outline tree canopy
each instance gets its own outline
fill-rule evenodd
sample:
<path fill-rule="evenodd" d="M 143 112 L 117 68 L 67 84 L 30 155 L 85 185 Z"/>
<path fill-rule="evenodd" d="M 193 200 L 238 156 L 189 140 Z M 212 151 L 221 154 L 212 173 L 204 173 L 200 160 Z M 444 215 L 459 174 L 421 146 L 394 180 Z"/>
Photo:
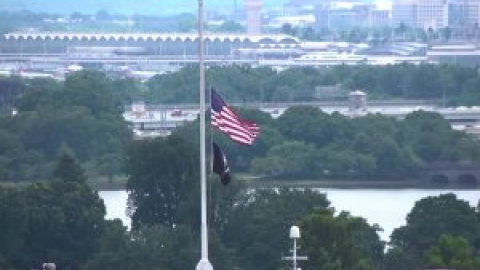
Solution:
<path fill-rule="evenodd" d="M 172 228 L 175 224 L 182 223 L 182 219 L 188 218 L 189 213 L 186 208 L 193 207 L 191 194 L 194 188 L 198 186 L 199 164 L 197 151 L 191 144 L 177 136 L 173 135 L 165 138 L 158 138 L 151 140 L 133 141 L 128 151 L 126 162 L 126 172 L 128 176 L 127 190 L 129 194 L 130 208 L 132 212 L 132 225 L 135 229 L 141 225 L 160 224 Z"/>
<path fill-rule="evenodd" d="M 414 265 L 420 266 L 422 261 L 431 266 L 453 267 L 457 259 L 463 263 L 473 263 L 477 260 L 469 250 L 474 249 L 479 250 L 480 236 L 480 220 L 475 208 L 470 206 L 468 202 L 457 199 L 455 195 L 450 193 L 437 196 L 424 198 L 416 202 L 414 207 L 408 215 L 406 225 L 394 230 L 391 237 L 391 242 L 392 246 L 405 255 L 404 259 L 411 260 Z M 457 253 L 453 254 L 448 251 L 455 249 L 458 247 Z M 468 268 L 459 268 L 462 269 L 471 269 L 470 265 Z M 464 256 L 461 260 L 458 256 Z"/>

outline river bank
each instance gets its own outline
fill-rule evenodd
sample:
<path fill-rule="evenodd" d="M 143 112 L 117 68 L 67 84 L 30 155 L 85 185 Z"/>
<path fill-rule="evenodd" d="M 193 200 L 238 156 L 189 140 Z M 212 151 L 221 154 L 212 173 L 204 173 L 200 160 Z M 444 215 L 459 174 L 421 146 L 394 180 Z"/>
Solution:
<path fill-rule="evenodd" d="M 446 185 L 432 184 L 433 183 L 427 184 L 423 182 L 408 180 L 388 180 L 352 180 L 330 179 L 307 179 L 301 180 L 291 179 L 287 180 L 271 179 L 263 179 L 251 177 L 237 177 L 232 181 L 243 181 L 248 187 L 257 188 L 290 187 L 301 188 L 325 188 L 348 189 L 442 189 L 447 190 L 451 189 L 462 190 L 476 190 L 480 189 L 480 185 L 466 185 L 450 184 Z M 88 183 L 91 188 L 98 191 L 117 191 L 126 189 L 127 179 L 128 178 L 122 177 L 112 179 L 102 178 L 97 178 L 88 180 Z M 26 185 L 32 182 L 2 182 L 2 185 Z"/>
<path fill-rule="evenodd" d="M 300 180 L 292 179 L 283 180 L 273 179 L 248 179 L 250 180 L 245 180 L 249 186 L 262 188 L 263 187 L 280 187 L 285 186 L 289 187 L 310 188 L 326 188 L 349 189 L 447 189 L 458 189 L 473 190 L 480 189 L 480 185 L 462 185 L 454 183 L 442 184 L 428 183 L 423 181 L 413 180 L 372 180 L 338 179 L 304 179 Z"/>
<path fill-rule="evenodd" d="M 327 188 L 350 189 L 442 189 L 475 190 L 480 189 L 480 185 L 435 184 L 409 180 L 386 181 L 374 180 L 343 180 L 337 179 L 333 180 L 329 179 L 315 180 L 287 180 L 269 179 L 247 178 L 241 178 L 239 177 L 233 180 L 245 182 L 247 186 L 255 188 L 286 187 L 309 188 Z M 108 181 L 104 179 L 97 181 L 89 181 L 89 185 L 96 190 L 125 190 L 127 181 L 124 179 L 117 179 L 113 181 Z"/>

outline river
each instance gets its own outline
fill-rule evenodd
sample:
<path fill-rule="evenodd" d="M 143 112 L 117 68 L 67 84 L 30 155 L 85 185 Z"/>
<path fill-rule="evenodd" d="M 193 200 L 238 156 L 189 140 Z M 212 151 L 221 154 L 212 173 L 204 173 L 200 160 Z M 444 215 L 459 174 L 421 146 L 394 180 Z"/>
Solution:
<path fill-rule="evenodd" d="M 390 235 L 395 228 L 405 225 L 407 215 L 413 207 L 417 200 L 430 196 L 434 196 L 450 192 L 456 194 L 458 198 L 469 202 L 471 206 L 476 207 L 480 197 L 480 190 L 446 190 L 424 189 L 336 189 L 320 188 L 319 191 L 326 193 L 333 207 L 338 211 L 344 210 L 350 212 L 352 215 L 364 217 L 371 224 L 378 224 L 384 231 L 379 233 L 382 240 L 388 241 Z M 122 220 L 125 225 L 129 225 L 130 221 L 126 214 L 126 205 L 128 194 L 124 191 L 100 191 L 99 193 L 106 205 L 108 219 L 118 218 Z"/>

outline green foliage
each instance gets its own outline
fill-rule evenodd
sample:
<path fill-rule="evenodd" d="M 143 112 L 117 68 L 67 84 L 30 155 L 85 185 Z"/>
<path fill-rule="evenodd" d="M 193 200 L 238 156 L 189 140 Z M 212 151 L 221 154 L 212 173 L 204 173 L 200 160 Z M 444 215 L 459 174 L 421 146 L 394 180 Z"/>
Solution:
<path fill-rule="evenodd" d="M 86 181 L 85 173 L 82 167 L 78 163 L 73 155 L 68 149 L 64 148 L 61 152 L 55 166 L 52 174 L 53 178 L 59 180 L 67 182 L 70 181 L 75 182 L 79 182 L 81 183 Z"/>
<path fill-rule="evenodd" d="M 231 20 L 228 20 L 224 22 L 217 28 L 213 30 L 217 31 L 216 32 L 235 33 L 245 33 L 246 31 L 245 27 L 243 26 L 239 23 L 235 21 Z"/>
<path fill-rule="evenodd" d="M 133 269 L 137 269 L 135 264 L 132 260 L 137 259 L 129 257 L 130 244 L 129 235 L 126 228 L 119 219 L 108 221 L 105 224 L 105 232 L 102 234 L 100 246 L 98 250 L 86 264 L 84 269 L 101 270 L 112 270 L 121 268 L 126 270 Z"/>
<path fill-rule="evenodd" d="M 442 235 L 435 244 L 424 253 L 424 263 L 426 267 L 433 268 L 446 268 L 472 270 L 478 269 L 480 266 L 480 256 L 476 255 L 471 244 L 466 239 L 462 237 L 447 235 Z"/>
<path fill-rule="evenodd" d="M 302 219 L 301 226 L 303 236 L 301 240 L 303 249 L 306 250 L 309 259 L 307 268 L 336 270 L 347 269 L 357 270 L 364 269 L 379 269 L 380 264 L 383 256 L 383 244 L 376 233 L 376 228 L 369 225 L 364 219 L 350 216 L 348 213 L 342 212 L 338 216 L 334 216 L 334 211 L 330 209 L 322 209 L 308 215 Z"/>
<path fill-rule="evenodd" d="M 120 173 L 120 164 L 123 160 L 123 150 L 132 136 L 121 116 L 122 109 L 120 96 L 113 95 L 112 81 L 106 77 L 104 73 L 93 71 L 83 71 L 69 75 L 64 83 L 46 79 L 21 80 L 12 77 L 22 90 L 15 97 L 15 105 L 18 109 L 18 114 L 14 116 L 3 115 L 0 120 L 0 127 L 2 128 L 3 146 L 0 146 L 0 174 L 1 180 L 42 180 L 50 177 L 52 166 L 62 145 L 67 145 L 74 153 L 80 163 L 90 164 L 88 174 L 93 175 L 111 175 Z"/>
<path fill-rule="evenodd" d="M 388 270 L 409 270 L 414 269 L 415 262 L 413 258 L 409 257 L 409 254 L 401 248 L 395 247 L 393 247 L 388 250 L 385 255 L 383 261 L 383 269 Z"/>
<path fill-rule="evenodd" d="M 441 244 L 436 242 L 444 235 L 449 235 L 453 237 L 461 237 L 468 240 L 469 244 L 479 243 L 480 235 L 480 221 L 474 208 L 465 201 L 457 199 L 454 194 L 445 194 L 434 197 L 428 197 L 418 201 L 407 217 L 407 224 L 399 228 L 395 229 L 391 237 L 393 246 L 401 249 L 412 260 L 419 266 L 423 254 L 433 246 L 437 244 L 440 246 L 451 241 L 456 244 L 459 239 L 444 239 Z M 431 250 L 430 255 L 433 264 L 439 251 Z"/>
<path fill-rule="evenodd" d="M 98 115 L 103 112 L 112 112 L 115 104 L 113 98 L 112 89 L 112 82 L 106 76 L 106 74 L 96 71 L 90 70 L 86 70 L 73 73 L 66 78 L 64 83 L 66 99 L 73 105 L 85 107 L 89 109 L 93 115 Z"/>
<path fill-rule="evenodd" d="M 276 145 L 270 148 L 265 158 L 257 158 L 252 161 L 251 169 L 253 173 L 267 175 L 285 177 L 301 177 L 306 178 L 318 175 L 315 170 L 320 167 L 316 165 L 317 159 L 317 152 L 314 146 L 308 145 L 302 142 L 294 141 L 287 141 L 279 145 Z"/>
<path fill-rule="evenodd" d="M 421 111 L 417 111 L 407 115 L 405 120 L 399 120 L 378 114 L 370 114 L 360 117 L 348 118 L 337 113 L 328 114 L 313 106 L 298 106 L 289 108 L 277 118 L 272 118 L 265 113 L 258 111 L 239 109 L 238 113 L 244 118 L 257 122 L 261 128 L 260 134 L 253 146 L 247 147 L 233 142 L 221 132 L 208 130 L 207 135 L 221 145 L 228 158 L 232 172 L 249 172 L 267 177 L 295 179 L 301 178 L 358 179 L 364 178 L 375 179 L 403 180 L 418 177 L 425 166 L 440 161 L 461 161 L 478 162 L 480 158 L 480 143 L 469 135 L 452 129 L 449 123 L 437 113 Z M 199 124 L 197 120 L 174 131 L 176 134 L 198 145 L 198 134 Z"/>
<path fill-rule="evenodd" d="M 437 113 L 419 111 L 409 114 L 405 119 L 405 127 L 407 130 L 407 139 L 412 143 L 412 148 L 420 158 L 428 162 L 439 160 L 452 160 L 454 161 L 459 158 L 461 159 L 472 160 L 479 159 L 476 154 L 470 156 L 471 151 L 464 153 L 462 157 L 457 157 L 456 155 L 452 155 L 451 151 L 457 148 L 458 143 L 461 142 L 460 138 L 465 138 L 469 135 L 455 131 L 453 131 L 450 125 L 441 115 Z M 478 151 L 478 146 L 474 143 L 469 145 Z"/>
<path fill-rule="evenodd" d="M 165 138 L 158 138 L 151 140 L 133 141 L 128 151 L 126 161 L 126 172 L 128 176 L 127 189 L 129 193 L 130 208 L 133 212 L 132 219 L 132 225 L 135 230 L 142 225 L 162 224 L 169 227 L 191 220 L 190 207 L 194 207 L 197 211 L 196 205 L 189 204 L 193 199 L 191 193 L 197 185 L 199 172 L 198 152 L 191 144 L 177 136 L 173 135 Z"/>
<path fill-rule="evenodd" d="M 28 207 L 26 198 L 22 190 L 15 188 L 9 188 L 0 186 L 0 215 L 2 216 L 2 220 L 0 223 L 0 268 L 7 269 L 9 266 L 23 263 L 24 257 L 23 248 L 27 239 L 25 239 L 25 234 L 29 229 L 28 223 L 26 221 L 28 217 Z"/>
<path fill-rule="evenodd" d="M 97 250 L 99 237 L 102 235 L 105 212 L 105 208 L 97 193 L 93 191 L 83 183 L 73 182 L 62 182 L 57 181 L 50 183 L 33 185 L 21 188 L 0 188 L 0 200 L 5 203 L 0 208 L 0 213 L 2 217 L 0 253 L 3 257 L 3 263 L 16 269 L 40 267 L 41 263 L 48 261 L 57 263 L 60 268 L 78 268 Z"/>
<path fill-rule="evenodd" d="M 0 110 L 4 111 L 13 108 L 16 97 L 20 95 L 24 91 L 25 87 L 20 77 L 13 76 L 11 77 L 0 77 Z"/>
<path fill-rule="evenodd" d="M 276 122 L 276 126 L 285 136 L 294 140 L 303 141 L 307 143 L 312 143 L 320 147 L 321 147 L 333 142 L 336 138 L 335 134 L 337 131 L 334 127 L 339 127 L 341 123 L 333 121 L 335 120 L 329 117 L 329 115 L 314 107 L 306 106 L 294 107 L 289 109 L 278 118 Z"/>
<path fill-rule="evenodd" d="M 423 165 L 438 161 L 478 161 L 480 157 L 480 147 L 472 138 L 462 133 L 451 130 L 448 123 L 438 115 L 426 112 L 418 112 L 410 115 L 403 123 L 377 114 L 351 120 L 337 113 L 328 114 L 311 107 L 299 107 L 290 109 L 276 119 L 258 111 L 238 109 L 239 113 L 261 125 L 262 131 L 255 146 L 240 151 L 239 146 L 231 142 L 222 134 L 213 133 L 213 138 L 221 143 L 229 158 L 232 169 L 236 171 L 250 171 L 283 177 L 333 177 L 406 178 L 414 176 Z M 124 150 L 131 136 L 121 117 L 123 105 L 140 98 L 152 103 L 198 103 L 198 66 L 187 66 L 180 71 L 156 76 L 145 84 L 129 79 L 114 80 L 99 72 L 88 70 L 70 74 L 64 83 L 41 79 L 29 80 L 10 78 L 7 84 L 11 86 L 19 112 L 17 116 L 0 121 L 6 140 L 4 144 L 5 152 L 0 152 L 0 176 L 6 180 L 18 180 L 47 177 L 61 145 L 67 144 L 87 170 L 88 175 L 106 175 L 111 179 L 120 172 L 125 155 Z M 228 67 L 211 66 L 207 71 L 208 83 L 218 89 L 230 104 L 296 100 L 312 100 L 314 88 L 319 85 L 340 84 L 343 90 L 362 89 L 373 97 L 436 98 L 445 97 L 448 103 L 459 103 L 464 93 L 470 102 L 476 99 L 472 95 L 477 74 L 474 70 L 459 67 L 424 65 L 417 66 L 401 65 L 383 67 L 361 66 L 341 66 L 328 69 L 304 68 L 293 68 L 278 72 L 270 68 L 254 68 L 247 66 L 240 65 Z M 274 157 L 272 147 L 279 147 L 289 141 L 297 141 L 312 147 L 302 155 L 301 160 L 315 159 L 308 173 L 294 164 L 285 164 L 286 156 Z M 188 132 L 181 135 L 197 144 L 198 140 L 192 126 L 182 129 Z M 297 156 L 294 150 L 290 155 Z M 305 164 L 299 161 L 297 165 Z"/>
<path fill-rule="evenodd" d="M 278 269 L 281 263 L 279 259 L 279 247 L 289 247 L 288 239 L 286 235 L 291 225 L 296 223 L 305 215 L 318 208 L 324 208 L 328 206 L 328 202 L 323 194 L 307 190 L 302 191 L 285 189 L 271 190 L 266 189 L 253 192 L 244 191 L 242 198 L 234 202 L 235 207 L 231 211 L 228 223 L 220 233 L 221 237 L 227 247 L 236 251 L 237 258 L 234 263 L 242 269 Z"/>
<path fill-rule="evenodd" d="M 199 79 L 198 74 L 198 68 L 190 66 L 187 66 L 179 71 L 168 75 L 169 76 L 155 76 L 148 81 L 147 84 L 149 91 L 146 98 L 152 101 L 157 101 L 163 103 L 176 103 L 180 102 L 191 103 L 198 103 L 199 100 L 198 95 L 198 90 L 199 88 L 198 83 Z"/>
<path fill-rule="evenodd" d="M 312 101 L 315 87 L 323 85 L 341 85 L 342 89 L 346 91 L 360 89 L 366 92 L 372 98 L 436 99 L 445 100 L 445 104 L 468 105 L 474 105 L 480 103 L 480 97 L 476 92 L 479 76 L 475 69 L 460 66 L 434 65 L 424 64 L 420 65 L 400 64 L 385 66 L 370 66 L 366 65 L 352 66 L 338 66 L 326 69 L 306 67 L 291 68 L 278 72 L 266 67 L 253 68 L 241 65 L 228 67 L 221 67 L 213 66 L 206 71 L 207 80 L 211 86 L 215 87 L 231 102 L 275 102 L 298 101 Z M 198 80 L 196 67 L 189 66 L 174 73 L 155 76 L 148 82 L 149 90 L 149 100 L 155 103 L 171 103 L 194 102 L 198 101 Z"/>

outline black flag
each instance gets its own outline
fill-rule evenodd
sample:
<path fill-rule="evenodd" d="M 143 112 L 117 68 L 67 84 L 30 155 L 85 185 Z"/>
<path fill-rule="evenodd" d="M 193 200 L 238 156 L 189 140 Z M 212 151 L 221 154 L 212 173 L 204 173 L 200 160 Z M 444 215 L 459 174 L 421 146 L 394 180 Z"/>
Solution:
<path fill-rule="evenodd" d="M 220 180 L 223 185 L 225 185 L 229 184 L 231 179 L 230 177 L 230 173 L 227 161 L 225 156 L 221 150 L 216 143 L 213 142 L 213 172 L 219 175 L 220 176 Z"/>

